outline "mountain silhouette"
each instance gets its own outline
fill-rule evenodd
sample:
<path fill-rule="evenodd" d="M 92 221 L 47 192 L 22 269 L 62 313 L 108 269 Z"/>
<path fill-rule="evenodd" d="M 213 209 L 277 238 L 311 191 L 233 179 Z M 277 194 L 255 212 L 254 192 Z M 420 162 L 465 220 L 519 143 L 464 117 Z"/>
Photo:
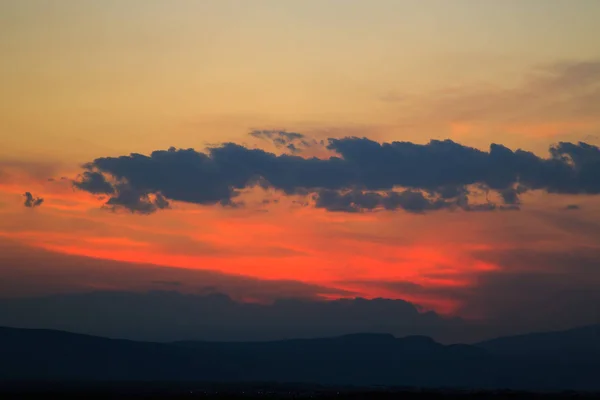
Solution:
<path fill-rule="evenodd" d="M 386 334 L 355 334 L 328 338 L 257 342 L 227 342 L 185 341 L 166 343 L 142 342 L 106 338 L 48 330 L 0 328 L 0 381 L 15 380 L 74 381 L 102 381 L 259 382 L 297 382 L 333 385 L 371 385 L 433 387 L 526 389 L 531 390 L 600 390 L 600 359 L 570 357 L 551 358 L 559 348 L 563 355 L 575 346 L 597 348 L 598 326 L 571 331 L 501 338 L 475 345 L 443 345 L 425 336 L 396 337 Z M 525 351 L 529 343 L 535 343 L 538 337 L 544 338 L 533 352 Z"/>
<path fill-rule="evenodd" d="M 555 360 L 600 360 L 600 325 L 594 325 L 565 331 L 535 333 L 503 337 L 482 342 L 476 345 L 493 354 L 505 357 L 516 357 Z"/>

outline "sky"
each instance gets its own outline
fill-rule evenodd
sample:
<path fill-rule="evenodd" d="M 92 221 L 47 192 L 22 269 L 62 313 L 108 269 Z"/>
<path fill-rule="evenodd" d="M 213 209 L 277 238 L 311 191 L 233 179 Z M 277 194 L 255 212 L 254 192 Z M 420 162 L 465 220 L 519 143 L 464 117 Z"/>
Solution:
<path fill-rule="evenodd" d="M 489 325 L 486 334 L 570 327 L 600 322 L 600 150 L 600 53 L 598 49 L 600 2 L 593 0 L 453 0 L 295 1 L 167 0 L 7 0 L 0 2 L 0 296 L 11 301 L 52 295 L 71 296 L 94 292 L 151 293 L 165 291 L 197 296 L 221 292 L 237 302 L 273 307 L 283 299 L 308 299 L 324 307 L 331 302 L 364 298 L 381 321 L 359 328 L 366 329 L 396 316 L 376 298 L 411 303 L 425 316 Z M 20 320 L 26 326 L 44 323 Z"/>

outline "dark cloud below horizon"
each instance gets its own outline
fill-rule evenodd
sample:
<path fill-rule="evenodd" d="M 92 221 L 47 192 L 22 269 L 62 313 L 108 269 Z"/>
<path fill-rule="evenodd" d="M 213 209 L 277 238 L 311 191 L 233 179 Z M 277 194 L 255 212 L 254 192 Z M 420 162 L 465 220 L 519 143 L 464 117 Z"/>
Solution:
<path fill-rule="evenodd" d="M 460 319 L 443 317 L 404 300 L 394 299 L 366 300 L 349 291 L 321 285 L 289 280 L 265 280 L 207 270 L 196 270 L 130 263 L 59 254 L 2 240 L 0 244 L 0 294 L 0 325 L 60 329 L 107 336 L 147 340 L 209 339 L 214 340 L 259 340 L 325 336 L 357 332 L 393 332 L 399 335 L 424 334 L 450 340 L 460 334 Z M 325 301 L 325 297 L 339 300 Z"/>
<path fill-rule="evenodd" d="M 152 340 L 199 339 L 258 340 L 337 335 L 355 332 L 386 332 L 398 335 L 425 334 L 445 342 L 467 341 L 537 330 L 561 329 L 600 322 L 599 309 L 595 306 L 600 300 L 600 276 L 597 269 L 598 249 L 583 247 L 566 252 L 559 249 L 543 252 L 524 249 L 480 251 L 474 255 L 480 260 L 502 266 L 497 270 L 472 272 L 472 284 L 465 286 L 433 285 L 386 280 L 333 282 L 329 285 L 286 280 L 265 280 L 204 270 L 195 270 L 138 264 L 66 255 L 0 241 L 0 294 L 0 325 L 62 329 L 109 336 Z M 458 318 L 443 316 L 402 299 L 423 298 L 455 301 L 459 303 Z M 368 285 L 384 289 L 392 299 L 363 299 L 357 294 Z M 423 277 L 444 280 L 444 275 L 439 275 Z"/>
<path fill-rule="evenodd" d="M 98 291 L 85 293 L 56 295 L 32 298 L 0 299 L 0 325 L 22 327 L 56 329 L 113 337 L 155 341 L 195 340 L 279 340 L 289 338 L 301 338 L 334 336 L 352 333 L 392 333 L 398 336 L 427 335 L 446 342 L 458 341 L 465 324 L 459 318 L 444 318 L 433 312 L 422 312 L 414 305 L 406 301 L 397 299 L 369 299 L 359 298 L 322 301 L 302 299 L 281 299 L 269 304 L 261 304 L 235 301 L 228 296 L 220 293 L 202 294 L 184 294 L 173 291 L 157 290 L 145 292 L 119 291 Z"/>
<path fill-rule="evenodd" d="M 531 190 L 562 194 L 600 194 L 600 149 L 590 144 L 561 142 L 551 147 L 549 157 L 544 158 L 523 150 L 514 151 L 499 144 L 492 144 L 487 152 L 446 140 L 433 140 L 426 144 L 403 142 L 380 143 L 366 138 L 347 137 L 340 139 L 329 139 L 327 148 L 339 155 L 326 158 L 305 158 L 297 155 L 275 154 L 259 149 L 252 149 L 233 143 L 225 143 L 202 152 L 191 149 L 158 150 L 148 156 L 134 153 L 127 156 L 99 158 L 85 165 L 85 170 L 74 183 L 75 187 L 93 194 L 109 195 L 107 206 L 142 213 L 150 213 L 169 206 L 169 200 L 206 205 L 235 205 L 237 197 L 243 189 L 256 185 L 298 195 L 314 194 L 315 206 L 334 211 L 361 211 L 379 208 L 421 212 L 440 209 L 457 208 L 474 211 L 519 209 L 521 194 Z M 308 139 L 298 133 L 256 131 L 253 136 L 274 140 L 282 146 L 299 140 L 309 145 Z M 474 185 L 484 192 L 495 191 L 501 200 L 499 206 L 489 200 L 478 204 L 469 203 L 469 195 Z"/>
<path fill-rule="evenodd" d="M 364 286 L 381 287 L 396 293 L 400 296 L 422 296 L 443 299 L 453 299 L 461 304 L 456 313 L 466 318 L 483 318 L 496 325 L 498 335 L 509 334 L 511 329 L 521 331 L 566 329 L 573 327 L 600 323 L 600 309 L 595 305 L 600 303 L 600 270 L 597 266 L 600 258 L 600 248 L 581 245 L 566 249 L 539 249 L 513 248 L 509 250 L 491 249 L 477 251 L 472 255 L 478 260 L 492 263 L 501 267 L 490 271 L 478 272 L 472 276 L 473 284 L 458 287 L 439 285 L 430 286 L 400 281 L 362 281 L 350 282 L 356 287 Z M 450 278 L 454 276 L 439 274 L 428 278 Z"/>

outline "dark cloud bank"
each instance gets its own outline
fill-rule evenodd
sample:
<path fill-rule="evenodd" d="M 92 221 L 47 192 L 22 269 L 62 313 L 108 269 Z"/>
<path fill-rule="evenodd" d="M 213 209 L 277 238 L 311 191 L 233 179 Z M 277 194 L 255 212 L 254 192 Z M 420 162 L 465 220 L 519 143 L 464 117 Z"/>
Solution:
<path fill-rule="evenodd" d="M 413 212 L 458 208 L 469 211 L 514 210 L 519 208 L 521 194 L 532 189 L 563 194 L 600 194 L 600 150 L 591 144 L 562 142 L 550 147 L 549 157 L 543 158 L 524 150 L 512 150 L 499 144 L 491 144 L 489 151 L 483 151 L 446 140 L 433 140 L 426 144 L 403 142 L 380 143 L 366 138 L 347 137 L 340 139 L 329 139 L 326 147 L 337 155 L 326 159 L 306 158 L 293 154 L 278 155 L 259 149 L 252 149 L 233 143 L 227 143 L 200 152 L 193 149 L 174 149 L 154 151 L 151 155 L 131 154 L 127 156 L 99 158 L 85 165 L 85 170 L 74 184 L 77 188 L 94 194 L 109 195 L 107 206 L 146 214 L 169 207 L 170 200 L 207 205 L 238 205 L 236 198 L 244 188 L 257 185 L 291 194 L 313 196 L 315 206 L 332 211 L 356 212 L 379 209 L 395 210 L 400 209 Z M 295 154 L 298 148 L 320 144 L 297 133 L 270 131 L 254 131 L 253 136 L 273 141 L 279 148 L 288 148 Z M 473 204 L 469 195 L 474 187 L 485 193 L 497 193 L 500 204 L 490 201 Z"/>

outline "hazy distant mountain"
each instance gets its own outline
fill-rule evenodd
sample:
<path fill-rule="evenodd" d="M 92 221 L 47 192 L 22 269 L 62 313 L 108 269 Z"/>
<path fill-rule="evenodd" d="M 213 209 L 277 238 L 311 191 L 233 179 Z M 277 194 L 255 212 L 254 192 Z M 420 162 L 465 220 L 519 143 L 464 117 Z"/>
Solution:
<path fill-rule="evenodd" d="M 600 324 L 563 331 L 536 333 L 514 336 L 508 336 L 482 342 L 476 345 L 492 354 L 505 357 L 518 357 L 544 359 L 579 360 L 600 360 Z"/>
<path fill-rule="evenodd" d="M 516 338 L 498 339 L 475 346 L 463 345 L 442 345 L 427 337 L 413 336 L 399 339 L 387 334 L 359 334 L 319 339 L 306 339 L 266 342 L 189 342 L 157 343 L 116 340 L 56 331 L 0 328 L 0 380 L 18 379 L 118 381 L 133 380 L 217 382 L 241 382 L 258 381 L 336 384 L 442 387 L 600 390 L 600 359 L 563 359 L 552 362 L 545 358 L 523 358 L 523 352 L 499 353 L 498 347 L 488 351 L 489 344 Z M 577 339 L 577 335 L 566 334 L 562 337 Z"/>

